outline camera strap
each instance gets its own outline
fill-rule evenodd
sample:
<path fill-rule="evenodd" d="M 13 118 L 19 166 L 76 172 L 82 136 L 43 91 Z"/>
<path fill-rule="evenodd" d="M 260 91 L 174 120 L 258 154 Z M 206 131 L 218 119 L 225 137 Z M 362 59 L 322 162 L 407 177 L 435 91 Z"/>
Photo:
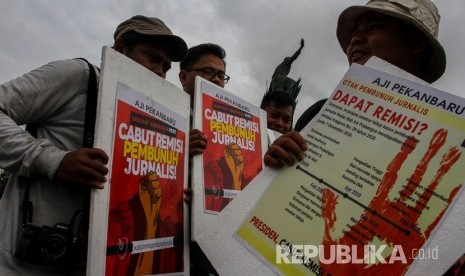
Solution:
<path fill-rule="evenodd" d="M 86 148 L 92 148 L 94 144 L 94 140 L 96 117 L 97 103 L 98 89 L 98 85 L 96 73 L 94 66 L 85 59 L 81 58 L 83 60 L 88 64 L 89 70 L 88 90 L 87 93 L 86 106 L 84 126 L 83 147 Z M 85 189 L 84 197 L 85 197 L 84 203 L 83 218 L 82 224 L 80 224 L 77 230 L 76 235 L 86 237 L 86 239 L 88 235 L 90 214 L 90 189 Z M 74 228 L 74 221 L 72 219 L 71 223 L 73 224 L 70 226 Z M 86 247 L 87 245 L 87 239 L 86 241 Z"/>
<path fill-rule="evenodd" d="M 85 116 L 84 126 L 83 143 L 84 148 L 93 148 L 94 139 L 96 116 L 98 89 L 97 75 L 95 67 L 84 58 L 76 58 L 83 60 L 88 64 L 89 70 L 88 88 L 87 93 Z M 33 205 L 29 198 L 29 193 L 30 181 L 27 181 L 24 199 L 22 205 L 22 224 L 25 225 L 32 223 L 33 209 Z M 90 207 L 90 190 L 86 189 L 83 195 L 84 197 L 84 204 L 83 208 L 84 220 L 82 226 L 77 234 L 82 231 L 88 231 Z M 33 137 L 37 137 L 37 125 L 33 123 L 26 125 L 26 129 Z M 85 232 L 85 236 L 87 236 L 87 232 Z"/>

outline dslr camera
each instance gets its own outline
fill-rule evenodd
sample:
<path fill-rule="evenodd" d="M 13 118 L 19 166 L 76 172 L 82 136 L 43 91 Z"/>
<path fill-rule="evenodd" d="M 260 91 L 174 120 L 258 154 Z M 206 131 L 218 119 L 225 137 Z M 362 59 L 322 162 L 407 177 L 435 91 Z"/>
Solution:
<path fill-rule="evenodd" d="M 15 256 L 19 259 L 27 262 L 45 266 L 61 267 L 73 264 L 85 263 L 87 254 L 87 240 L 86 236 L 79 236 L 74 233 L 72 225 L 64 223 L 56 223 L 53 227 L 45 226 L 40 227 L 32 224 L 23 224 L 21 233 L 16 246 Z"/>

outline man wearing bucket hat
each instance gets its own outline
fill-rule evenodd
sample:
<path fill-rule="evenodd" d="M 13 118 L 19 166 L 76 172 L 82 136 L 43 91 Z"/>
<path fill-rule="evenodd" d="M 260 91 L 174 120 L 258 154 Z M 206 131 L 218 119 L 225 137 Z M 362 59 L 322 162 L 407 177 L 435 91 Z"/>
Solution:
<path fill-rule="evenodd" d="M 437 39 L 440 17 L 436 7 L 430 0 L 371 0 L 364 6 L 352 6 L 344 10 L 339 16 L 336 34 L 339 42 L 348 59 L 350 65 L 354 63 L 365 64 L 371 56 L 376 56 L 404 70 L 429 83 L 436 81 L 444 73 L 446 64 L 446 56 L 443 48 Z M 295 163 L 294 155 L 298 160 L 302 160 L 307 146 L 303 138 L 297 131 L 302 130 L 313 117 L 320 111 L 326 99 L 317 102 L 304 112 L 295 125 L 295 131 L 286 134 L 277 139 L 265 154 L 264 161 L 267 166 L 278 168 L 282 167 L 284 163 L 290 165 Z"/>
<path fill-rule="evenodd" d="M 68 229 L 86 224 L 75 223 L 80 209 L 86 210 L 86 199 L 89 189 L 102 189 L 106 180 L 108 155 L 98 148 L 83 148 L 84 124 L 88 91 L 97 89 L 98 69 L 81 59 L 70 59 L 52 62 L 11 81 L 0 85 L 0 153 L 0 167 L 12 173 L 0 203 L 0 270 L 2 275 L 84 275 L 87 249 L 74 247 L 70 252 L 69 247 L 60 248 L 59 241 L 69 238 Z M 138 15 L 119 24 L 114 34 L 114 49 L 132 59 L 164 79 L 172 61 L 181 61 L 187 52 L 187 46 L 183 39 L 175 35 L 171 31 L 160 19 Z M 30 133 L 24 130 L 20 125 L 33 126 Z M 86 227 L 78 227 L 83 233 L 87 233 Z M 30 210 L 26 215 L 22 214 L 26 210 Z M 85 248 L 87 243 L 83 242 Z"/>

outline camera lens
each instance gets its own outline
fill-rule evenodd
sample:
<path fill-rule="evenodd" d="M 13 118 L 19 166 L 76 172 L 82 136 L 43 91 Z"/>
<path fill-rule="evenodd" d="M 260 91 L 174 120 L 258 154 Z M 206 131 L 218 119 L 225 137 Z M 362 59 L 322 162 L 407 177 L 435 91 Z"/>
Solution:
<path fill-rule="evenodd" d="M 65 253 L 67 249 L 67 238 L 62 235 L 58 233 L 50 233 L 50 234 L 44 237 L 43 236 L 41 247 L 41 256 L 42 256 L 44 260 L 55 261 L 61 258 Z"/>

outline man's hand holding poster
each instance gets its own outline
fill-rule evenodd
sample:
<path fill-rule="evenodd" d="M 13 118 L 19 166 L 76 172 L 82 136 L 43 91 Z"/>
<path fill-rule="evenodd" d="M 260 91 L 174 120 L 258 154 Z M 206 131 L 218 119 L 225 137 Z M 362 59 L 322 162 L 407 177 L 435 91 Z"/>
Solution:
<path fill-rule="evenodd" d="M 465 179 L 465 158 L 463 154 L 465 138 L 465 100 L 431 88 L 355 64 L 351 67 L 318 115 L 301 133 L 309 144 L 305 159 L 294 166 L 285 169 L 278 175 L 237 232 L 238 238 L 279 272 L 289 275 L 349 275 L 383 273 L 403 275 L 417 258 L 433 258 L 441 254 L 441 248 L 427 252 L 421 250 L 458 193 Z"/>

